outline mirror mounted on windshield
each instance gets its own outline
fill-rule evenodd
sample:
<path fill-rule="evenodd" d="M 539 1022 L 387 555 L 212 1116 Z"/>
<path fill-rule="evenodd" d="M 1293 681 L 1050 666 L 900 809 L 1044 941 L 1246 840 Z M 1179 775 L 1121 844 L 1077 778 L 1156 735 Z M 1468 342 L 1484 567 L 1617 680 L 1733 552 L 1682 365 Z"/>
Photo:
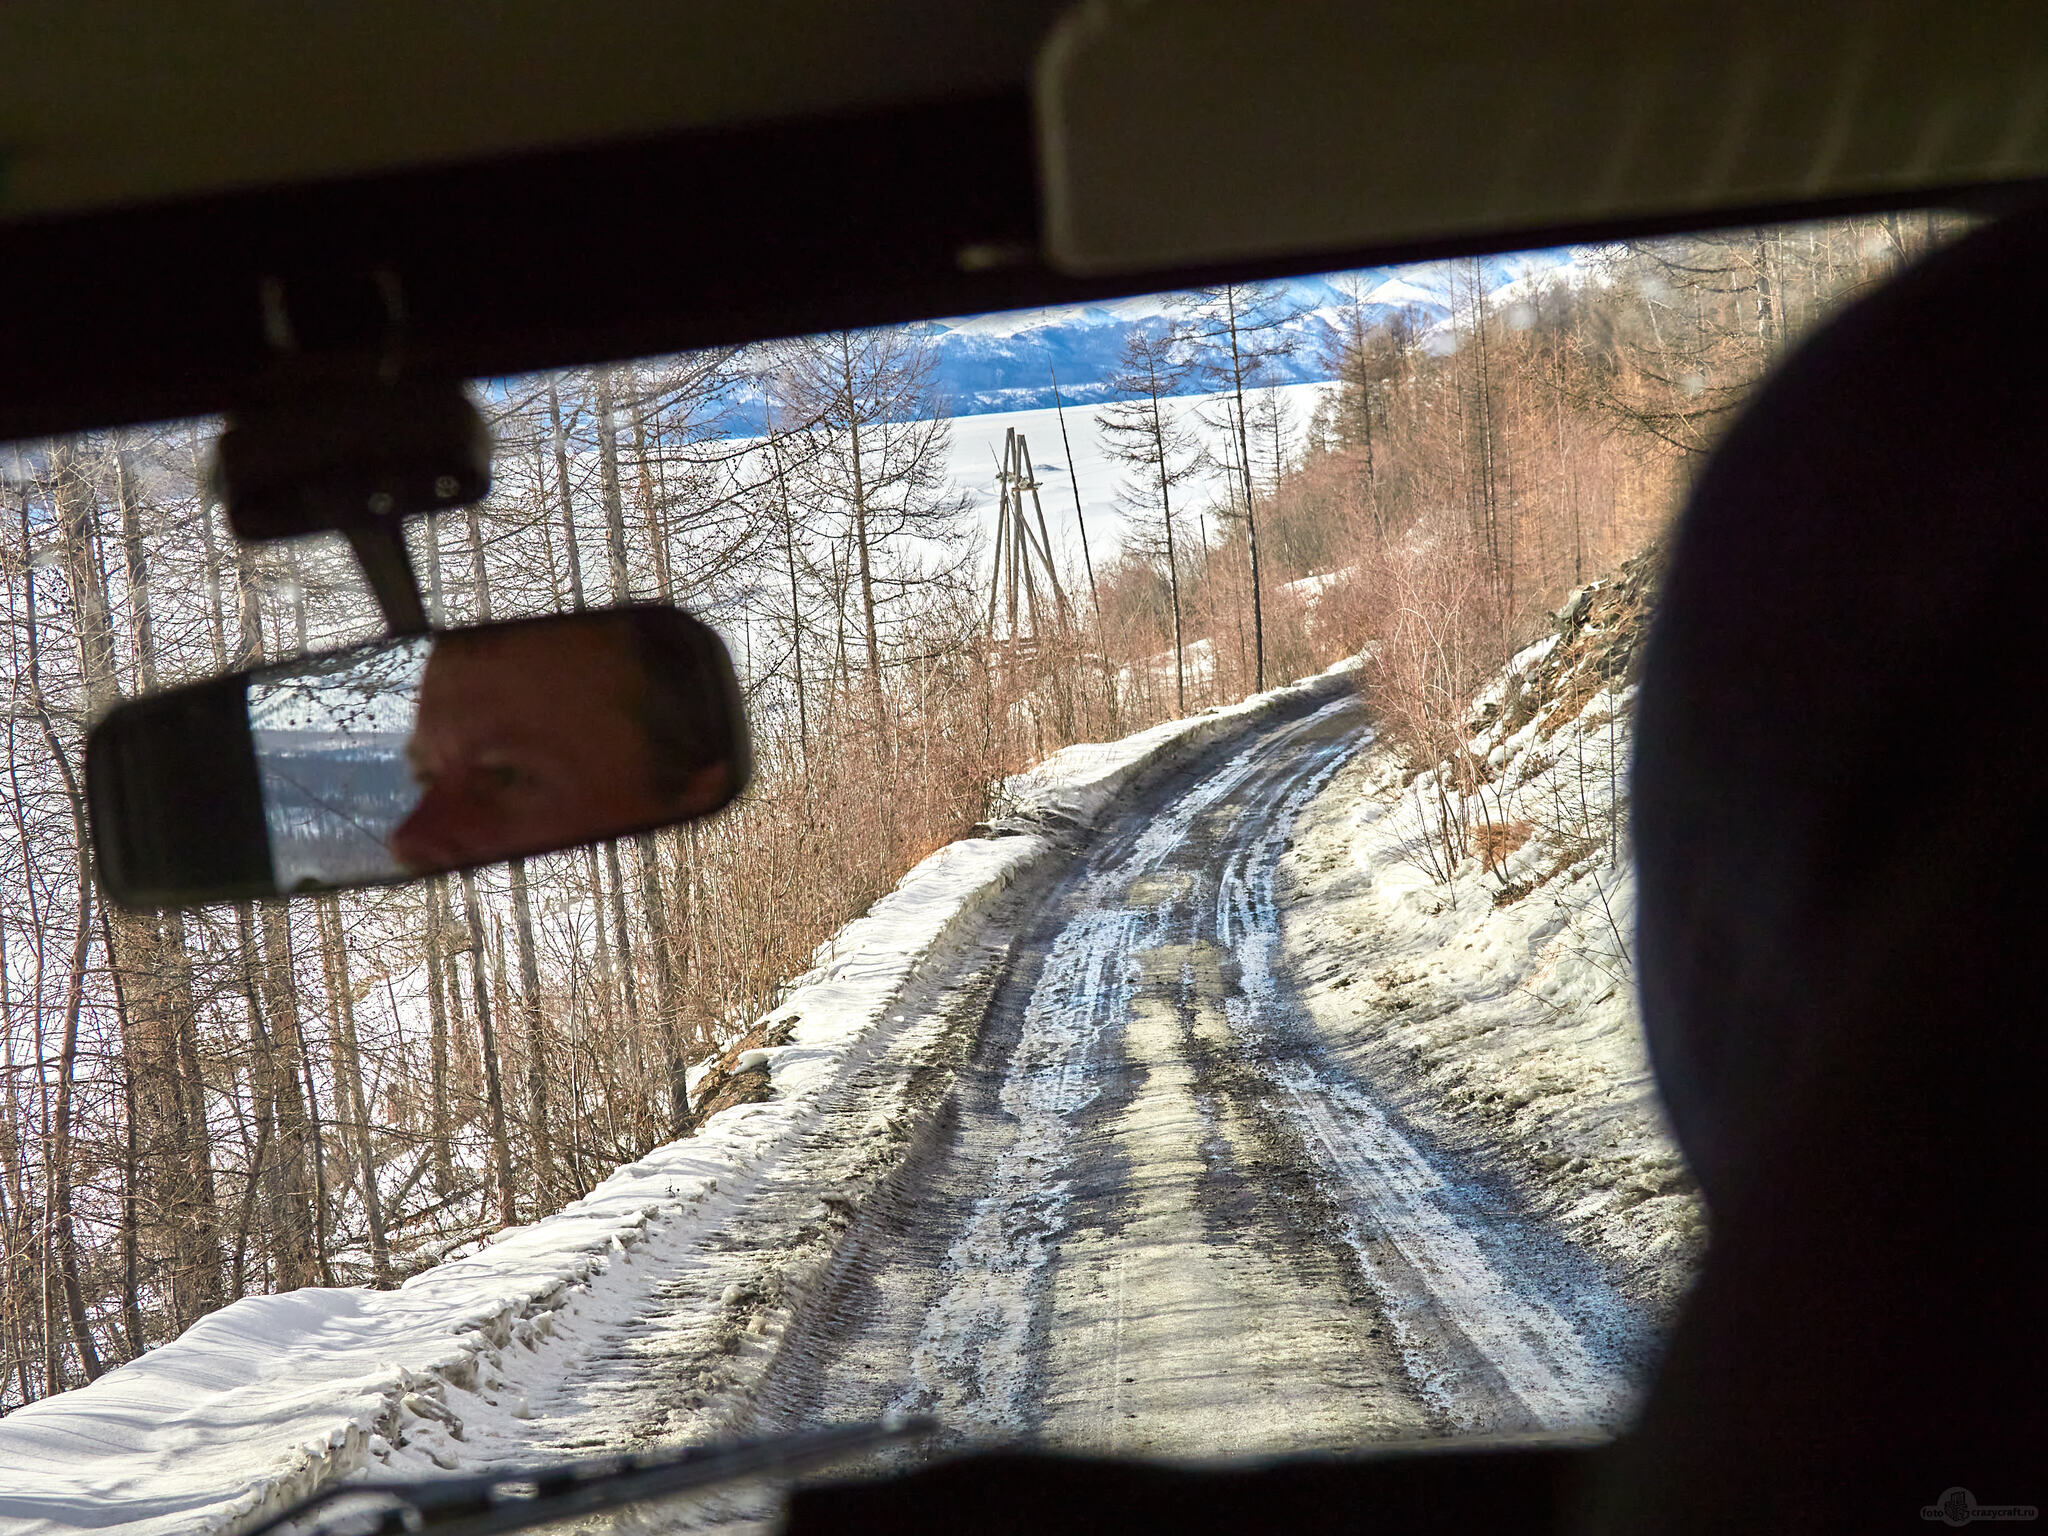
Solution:
<path fill-rule="evenodd" d="M 215 481 L 232 529 L 244 541 L 270 541 L 370 523 L 385 523 L 481 501 L 490 491 L 491 442 L 483 419 L 459 382 L 427 376 L 384 376 L 295 357 L 272 373 L 273 386 L 259 400 L 232 411 L 216 446 Z"/>
<path fill-rule="evenodd" d="M 94 726 L 87 743 L 87 778 L 99 878 L 112 900 L 145 909 L 353 888 L 529 856 L 708 816 L 730 802 L 748 782 L 752 763 L 739 683 L 726 647 L 709 627 L 673 607 L 647 605 L 394 637 L 229 676 L 125 703 Z"/>
<path fill-rule="evenodd" d="M 245 542 L 273 541 L 333 530 L 345 534 L 393 635 L 420 634 L 428 628 L 428 618 L 402 536 L 405 518 L 481 501 L 489 493 L 491 442 L 483 419 L 459 382 L 435 376 L 411 375 L 355 357 L 320 357 L 287 352 L 275 359 L 260 397 L 231 411 L 217 446 L 213 477 L 234 533 Z"/>

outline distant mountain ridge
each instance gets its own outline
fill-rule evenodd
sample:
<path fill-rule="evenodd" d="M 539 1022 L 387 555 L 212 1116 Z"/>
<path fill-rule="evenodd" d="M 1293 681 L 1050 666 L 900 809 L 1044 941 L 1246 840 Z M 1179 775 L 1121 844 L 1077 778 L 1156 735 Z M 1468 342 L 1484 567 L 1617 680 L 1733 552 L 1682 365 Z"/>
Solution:
<path fill-rule="evenodd" d="M 1094 406 L 1117 397 L 1108 384 L 1128 334 L 1141 327 L 1164 327 L 1176 314 L 1172 294 L 1153 294 L 1097 303 L 938 320 L 927 325 L 937 355 L 936 386 L 956 416 L 1052 407 L 1056 371 L 1061 402 Z M 1290 279 L 1278 284 L 1285 307 L 1303 311 L 1288 327 L 1297 337 L 1294 352 L 1271 370 L 1270 384 L 1290 384 L 1326 381 L 1354 279 L 1370 321 L 1383 322 L 1408 309 L 1425 329 L 1447 320 L 1453 311 L 1454 262 L 1437 262 Z M 1496 293 L 1538 274 L 1573 265 L 1570 251 L 1550 250 L 1480 258 L 1489 293 Z M 1191 380 L 1186 393 L 1201 393 L 1212 386 Z"/>

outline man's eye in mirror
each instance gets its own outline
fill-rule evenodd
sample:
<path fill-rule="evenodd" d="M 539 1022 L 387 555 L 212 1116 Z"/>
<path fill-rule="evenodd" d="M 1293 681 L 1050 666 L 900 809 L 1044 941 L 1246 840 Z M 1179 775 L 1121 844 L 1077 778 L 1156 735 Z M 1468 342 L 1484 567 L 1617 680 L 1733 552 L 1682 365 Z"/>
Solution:
<path fill-rule="evenodd" d="M 592 829 L 634 828 L 705 814 L 731 798 L 730 748 L 720 736 L 708 740 L 700 722 L 723 700 L 700 656 L 650 643 L 650 635 L 623 616 L 573 626 L 514 626 L 442 633 L 428 651 L 404 755 L 412 767 L 418 800 L 384 838 L 390 857 L 408 872 L 432 871 L 590 840 Z"/>
<path fill-rule="evenodd" d="M 117 898 L 139 904 L 226 898 L 262 885 L 281 893 L 368 884 L 535 854 L 711 814 L 742 789 L 751 766 L 737 680 L 724 647 L 706 626 L 674 609 L 650 606 L 398 638 L 254 672 L 123 707 L 96 728 L 89 763 L 103 874 Z M 202 737 L 222 730 L 226 688 L 246 701 L 246 751 L 252 772 L 195 777 L 180 770 L 221 751 Z M 151 828 L 167 812 L 209 824 L 241 855 L 196 859 Z M 262 869 L 249 854 L 253 840 L 262 843 Z"/>

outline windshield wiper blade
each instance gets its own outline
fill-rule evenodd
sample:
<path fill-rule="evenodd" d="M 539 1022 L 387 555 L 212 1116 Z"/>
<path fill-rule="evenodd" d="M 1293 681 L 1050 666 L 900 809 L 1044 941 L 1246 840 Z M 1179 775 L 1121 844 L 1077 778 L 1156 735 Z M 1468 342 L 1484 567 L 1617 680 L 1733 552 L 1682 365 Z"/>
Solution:
<path fill-rule="evenodd" d="M 436 1536 L 488 1536 L 693 1491 L 750 1476 L 792 1472 L 895 1441 L 925 1436 L 938 1427 L 930 1418 L 894 1418 L 676 1451 L 607 1456 L 467 1476 L 400 1482 L 344 1482 L 322 1490 L 244 1533 L 253 1536 L 290 1531 L 296 1536 L 399 1536 L 424 1531 Z M 307 1525 L 310 1515 L 342 1500 L 351 1505 Z"/>

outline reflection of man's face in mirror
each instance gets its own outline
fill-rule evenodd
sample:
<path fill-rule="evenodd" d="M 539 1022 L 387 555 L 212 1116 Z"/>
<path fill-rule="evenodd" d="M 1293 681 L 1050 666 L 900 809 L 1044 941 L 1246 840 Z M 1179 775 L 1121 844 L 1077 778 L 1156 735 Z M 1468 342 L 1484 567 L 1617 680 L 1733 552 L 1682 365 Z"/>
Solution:
<path fill-rule="evenodd" d="M 646 679 L 626 621 L 514 627 L 496 631 L 454 632 L 436 637 L 422 678 L 416 724 L 406 752 L 422 795 L 412 814 L 389 835 L 390 852 L 407 870 L 426 871 L 536 853 L 708 811 L 724 801 L 729 785 L 726 764 L 697 768 L 676 784 L 649 739 Z"/>

